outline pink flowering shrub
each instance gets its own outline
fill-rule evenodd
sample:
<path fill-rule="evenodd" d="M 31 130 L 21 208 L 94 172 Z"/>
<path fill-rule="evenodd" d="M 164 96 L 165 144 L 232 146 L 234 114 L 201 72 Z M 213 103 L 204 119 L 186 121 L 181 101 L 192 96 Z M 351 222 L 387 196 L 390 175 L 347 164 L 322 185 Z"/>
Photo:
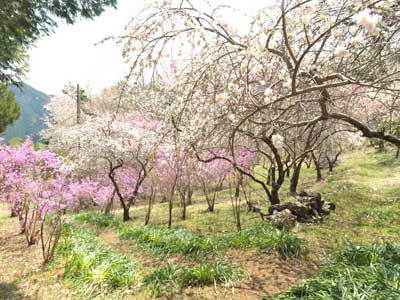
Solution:
<path fill-rule="evenodd" d="M 0 143 L 0 186 L 2 190 L 2 201 L 8 204 L 14 214 L 18 216 L 22 232 L 25 234 L 28 245 L 37 245 L 40 238 L 45 262 L 47 262 L 53 257 L 55 246 L 60 235 L 63 221 L 63 216 L 66 210 L 78 205 L 76 194 L 71 192 L 71 187 L 75 185 L 70 178 L 67 169 L 63 168 L 64 163 L 62 159 L 52 152 L 44 150 L 35 150 L 31 140 L 27 139 L 20 147 L 11 147 Z M 45 226 L 46 221 L 49 226 Z"/>

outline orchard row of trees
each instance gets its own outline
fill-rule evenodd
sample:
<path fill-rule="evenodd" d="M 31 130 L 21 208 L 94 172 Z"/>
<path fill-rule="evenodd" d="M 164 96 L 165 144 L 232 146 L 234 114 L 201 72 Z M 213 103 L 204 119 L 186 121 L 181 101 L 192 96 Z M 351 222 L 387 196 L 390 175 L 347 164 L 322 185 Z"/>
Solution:
<path fill-rule="evenodd" d="M 240 230 L 240 196 L 244 196 L 250 208 L 252 204 L 251 190 L 254 186 L 270 204 L 279 204 L 282 185 L 290 180 L 290 192 L 296 193 L 302 167 L 314 164 L 316 171 L 316 180 L 321 180 L 321 167 L 332 169 L 343 150 L 361 145 L 366 137 L 378 139 L 400 147 L 400 138 L 381 127 L 388 119 L 392 121 L 398 116 L 400 7 L 396 0 L 378 1 L 282 0 L 279 5 L 260 11 L 251 21 L 249 32 L 245 34 L 222 21 L 226 7 L 200 9 L 187 0 L 153 3 L 130 23 L 118 41 L 125 44 L 124 55 L 130 66 L 130 73 L 120 84 L 84 101 L 80 123 L 76 122 L 76 105 L 69 95 L 53 98 L 48 107 L 51 113 L 50 128 L 45 134 L 49 141 L 50 150 L 62 156 L 62 163 L 53 168 L 57 171 L 42 179 L 29 163 L 21 176 L 26 180 L 43 182 L 46 187 L 50 179 L 65 181 L 65 194 L 78 209 L 89 200 L 109 211 L 115 200 L 121 205 L 125 222 L 131 218 L 130 209 L 139 201 L 147 199 L 148 209 L 145 224 L 149 222 L 155 200 L 167 201 L 170 227 L 174 205 L 179 200 L 183 219 L 194 192 L 203 192 L 209 211 L 213 211 L 218 189 L 229 185 L 237 225 Z M 22 198 L 11 194 L 10 199 L 34 199 L 33 189 L 29 189 Z M 27 219 L 21 212 L 27 209 L 24 204 L 13 208 L 23 221 Z M 59 191 L 54 199 L 59 203 L 65 203 Z M 40 201 L 46 201 L 41 193 Z"/>
<path fill-rule="evenodd" d="M 394 1 L 331 1 L 327 0 L 285 1 L 261 11 L 252 19 L 249 33 L 243 34 L 222 20 L 226 7 L 205 9 L 203 4 L 199 9 L 188 0 L 153 3 L 130 23 L 119 42 L 125 43 L 124 53 L 126 61 L 131 63 L 131 70 L 125 81 L 85 104 L 86 118 L 81 124 L 74 124 L 73 104 L 62 98 L 53 101 L 49 108 L 53 113 L 53 128 L 47 133 L 54 151 L 63 151 L 75 165 L 76 173 L 92 177 L 98 175 L 109 178 L 125 212 L 125 219 L 129 218 L 127 211 L 135 202 L 144 183 L 150 181 L 161 187 L 166 180 L 168 189 L 155 189 L 171 202 L 183 181 L 184 176 L 197 181 L 199 167 L 191 167 L 191 161 L 199 161 L 211 168 L 213 163 L 229 166 L 232 170 L 259 186 L 271 204 L 280 203 L 279 192 L 284 182 L 290 177 L 290 192 L 296 193 L 302 166 L 313 163 L 317 171 L 317 179 L 321 179 L 321 165 L 327 164 L 331 170 L 343 149 L 359 145 L 364 138 L 374 138 L 400 146 L 399 138 L 381 129 L 380 124 L 397 115 L 397 104 L 399 72 L 399 5 Z M 117 170 L 130 174 L 132 191 L 123 195 L 116 176 Z M 164 162 L 170 169 L 169 173 L 158 169 Z M 203 190 L 207 196 L 207 185 L 198 180 Z M 252 156 L 251 164 L 241 158 Z M 261 171 L 253 165 L 264 166 Z M 219 180 L 212 179 L 217 186 Z M 66 115 L 69 106 L 71 113 Z"/>
<path fill-rule="evenodd" d="M 319 150 L 341 142 L 357 145 L 362 137 L 379 139 L 400 146 L 400 139 L 379 127 L 386 119 L 398 115 L 399 73 L 399 3 L 395 1 L 379 1 L 281 0 L 279 4 L 262 10 L 252 19 L 249 31 L 245 34 L 223 20 L 227 7 L 204 9 L 207 4 L 195 6 L 192 1 L 178 1 L 163 1 L 145 10 L 130 25 L 120 41 L 125 43 L 124 55 L 127 61 L 131 62 L 131 72 L 123 87 L 128 94 L 140 93 L 138 105 L 145 106 L 178 136 L 197 153 L 210 152 L 216 148 L 224 148 L 229 155 L 222 156 L 215 154 L 202 159 L 208 162 L 219 159 L 227 160 L 238 172 L 259 184 L 272 204 L 279 203 L 279 191 L 289 170 L 294 170 L 291 191 L 295 193 L 301 166 L 311 156 L 318 165 Z M 236 161 L 238 149 L 245 147 L 271 168 L 270 182 L 241 167 Z M 329 156 L 328 163 L 332 167 L 337 153 Z M 151 82 L 148 88 L 141 87 L 141 82 Z"/>

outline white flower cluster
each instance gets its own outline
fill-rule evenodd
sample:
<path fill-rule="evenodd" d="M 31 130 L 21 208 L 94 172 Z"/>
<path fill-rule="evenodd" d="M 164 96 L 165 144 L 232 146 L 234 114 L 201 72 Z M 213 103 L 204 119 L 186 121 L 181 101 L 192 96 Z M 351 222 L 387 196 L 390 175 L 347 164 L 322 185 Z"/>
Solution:
<path fill-rule="evenodd" d="M 334 53 L 335 56 L 343 58 L 344 57 L 346 57 L 350 55 L 351 54 L 349 50 L 347 50 L 344 46 L 340 45 L 338 45 L 335 50 Z"/>
<path fill-rule="evenodd" d="M 275 100 L 274 93 L 272 89 L 270 88 L 266 88 L 264 92 L 264 102 L 268 104 L 269 103 L 274 100 Z"/>
<path fill-rule="evenodd" d="M 378 34 L 380 31 L 378 27 L 378 26 L 382 19 L 382 16 L 381 16 L 377 14 L 373 14 L 370 9 L 364 9 L 364 10 L 354 15 L 353 19 L 359 27 L 360 26 L 361 26 L 366 29 L 369 33 L 374 34 Z"/>
<path fill-rule="evenodd" d="M 271 140 L 274 145 L 277 149 L 279 149 L 283 148 L 284 142 L 284 137 L 279 134 L 274 134 L 273 136 L 272 134 Z"/>
<path fill-rule="evenodd" d="M 227 100 L 228 96 L 229 95 L 225 92 L 217 95 L 216 94 L 216 99 L 215 97 L 216 102 L 225 102 Z"/>

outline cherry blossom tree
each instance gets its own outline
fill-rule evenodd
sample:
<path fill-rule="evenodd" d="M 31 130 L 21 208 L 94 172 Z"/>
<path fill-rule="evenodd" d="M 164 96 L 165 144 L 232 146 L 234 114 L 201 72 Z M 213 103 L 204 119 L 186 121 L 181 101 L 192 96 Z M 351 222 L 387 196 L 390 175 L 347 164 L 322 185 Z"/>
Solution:
<path fill-rule="evenodd" d="M 250 29 L 246 34 L 223 21 L 223 12 L 226 7 L 204 9 L 205 5 L 195 6 L 191 1 L 163 1 L 150 6 L 137 18 L 131 22 L 120 41 L 125 42 L 124 56 L 132 65 L 126 86 L 137 84 L 139 78 L 151 76 L 152 83 L 163 80 L 163 86 L 156 88 L 174 96 L 157 103 L 160 98 L 151 98 L 149 106 L 157 111 L 169 125 L 186 137 L 187 142 L 199 153 L 211 147 L 229 149 L 229 157 L 225 157 L 236 170 L 261 185 L 272 204 L 280 202 L 278 192 L 285 179 L 285 151 L 279 145 L 286 136 L 294 136 L 293 131 L 308 132 L 314 126 L 328 126 L 332 123 L 352 131 L 357 130 L 363 137 L 380 139 L 400 146 L 400 138 L 378 129 L 376 123 L 361 118 L 358 114 L 366 100 L 365 94 L 374 100 L 383 96 L 394 96 L 398 93 L 399 67 L 398 61 L 399 45 L 399 4 L 394 0 L 380 1 L 281 0 L 280 4 L 260 11 L 250 21 Z M 276 179 L 269 185 L 235 163 L 236 152 L 244 146 L 258 154 L 260 160 L 267 160 L 277 173 Z M 298 166 L 313 149 L 304 147 L 297 149 L 295 157 L 291 157 L 291 164 Z"/>

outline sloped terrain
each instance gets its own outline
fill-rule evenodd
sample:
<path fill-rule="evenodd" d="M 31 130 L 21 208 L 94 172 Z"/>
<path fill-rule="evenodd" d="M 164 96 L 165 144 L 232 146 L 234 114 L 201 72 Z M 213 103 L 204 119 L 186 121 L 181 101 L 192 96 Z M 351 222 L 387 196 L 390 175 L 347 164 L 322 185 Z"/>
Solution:
<path fill-rule="evenodd" d="M 56 261 L 46 268 L 41 267 L 40 248 L 26 248 L 24 237 L 16 231 L 17 220 L 10 218 L 6 208 L 2 207 L 0 217 L 0 264 L 2 268 L 0 275 L 0 299 L 94 299 L 273 299 L 309 299 L 316 300 L 335 299 L 333 286 L 338 288 L 344 297 L 354 300 L 366 293 L 366 299 L 372 300 L 373 295 L 389 295 L 387 299 L 396 299 L 400 277 L 396 264 L 398 250 L 392 245 L 399 245 L 400 209 L 400 165 L 392 152 L 377 152 L 373 149 L 363 149 L 346 154 L 337 168 L 330 175 L 325 171 L 323 181 L 315 183 L 315 170 L 305 168 L 302 174 L 301 188 L 322 192 L 325 198 L 336 203 L 338 209 L 319 224 L 299 224 L 290 232 L 279 232 L 262 222 L 258 214 L 248 212 L 244 204 L 242 208 L 242 233 L 236 232 L 228 190 L 220 191 L 214 214 L 206 211 L 207 204 L 201 194 L 195 195 L 193 204 L 189 206 L 187 220 L 180 220 L 180 207 L 174 207 L 173 229 L 167 229 L 167 204 L 156 204 L 148 227 L 143 226 L 146 207 L 139 205 L 133 209 L 134 220 L 126 223 L 121 222 L 121 211 L 115 211 L 114 216 L 104 217 L 100 212 L 84 212 L 70 218 L 71 227 L 64 237 Z M 289 199 L 286 186 L 282 194 L 285 199 Z M 367 285 L 371 291 L 364 291 Z M 357 295 L 354 289 L 360 287 Z"/>

